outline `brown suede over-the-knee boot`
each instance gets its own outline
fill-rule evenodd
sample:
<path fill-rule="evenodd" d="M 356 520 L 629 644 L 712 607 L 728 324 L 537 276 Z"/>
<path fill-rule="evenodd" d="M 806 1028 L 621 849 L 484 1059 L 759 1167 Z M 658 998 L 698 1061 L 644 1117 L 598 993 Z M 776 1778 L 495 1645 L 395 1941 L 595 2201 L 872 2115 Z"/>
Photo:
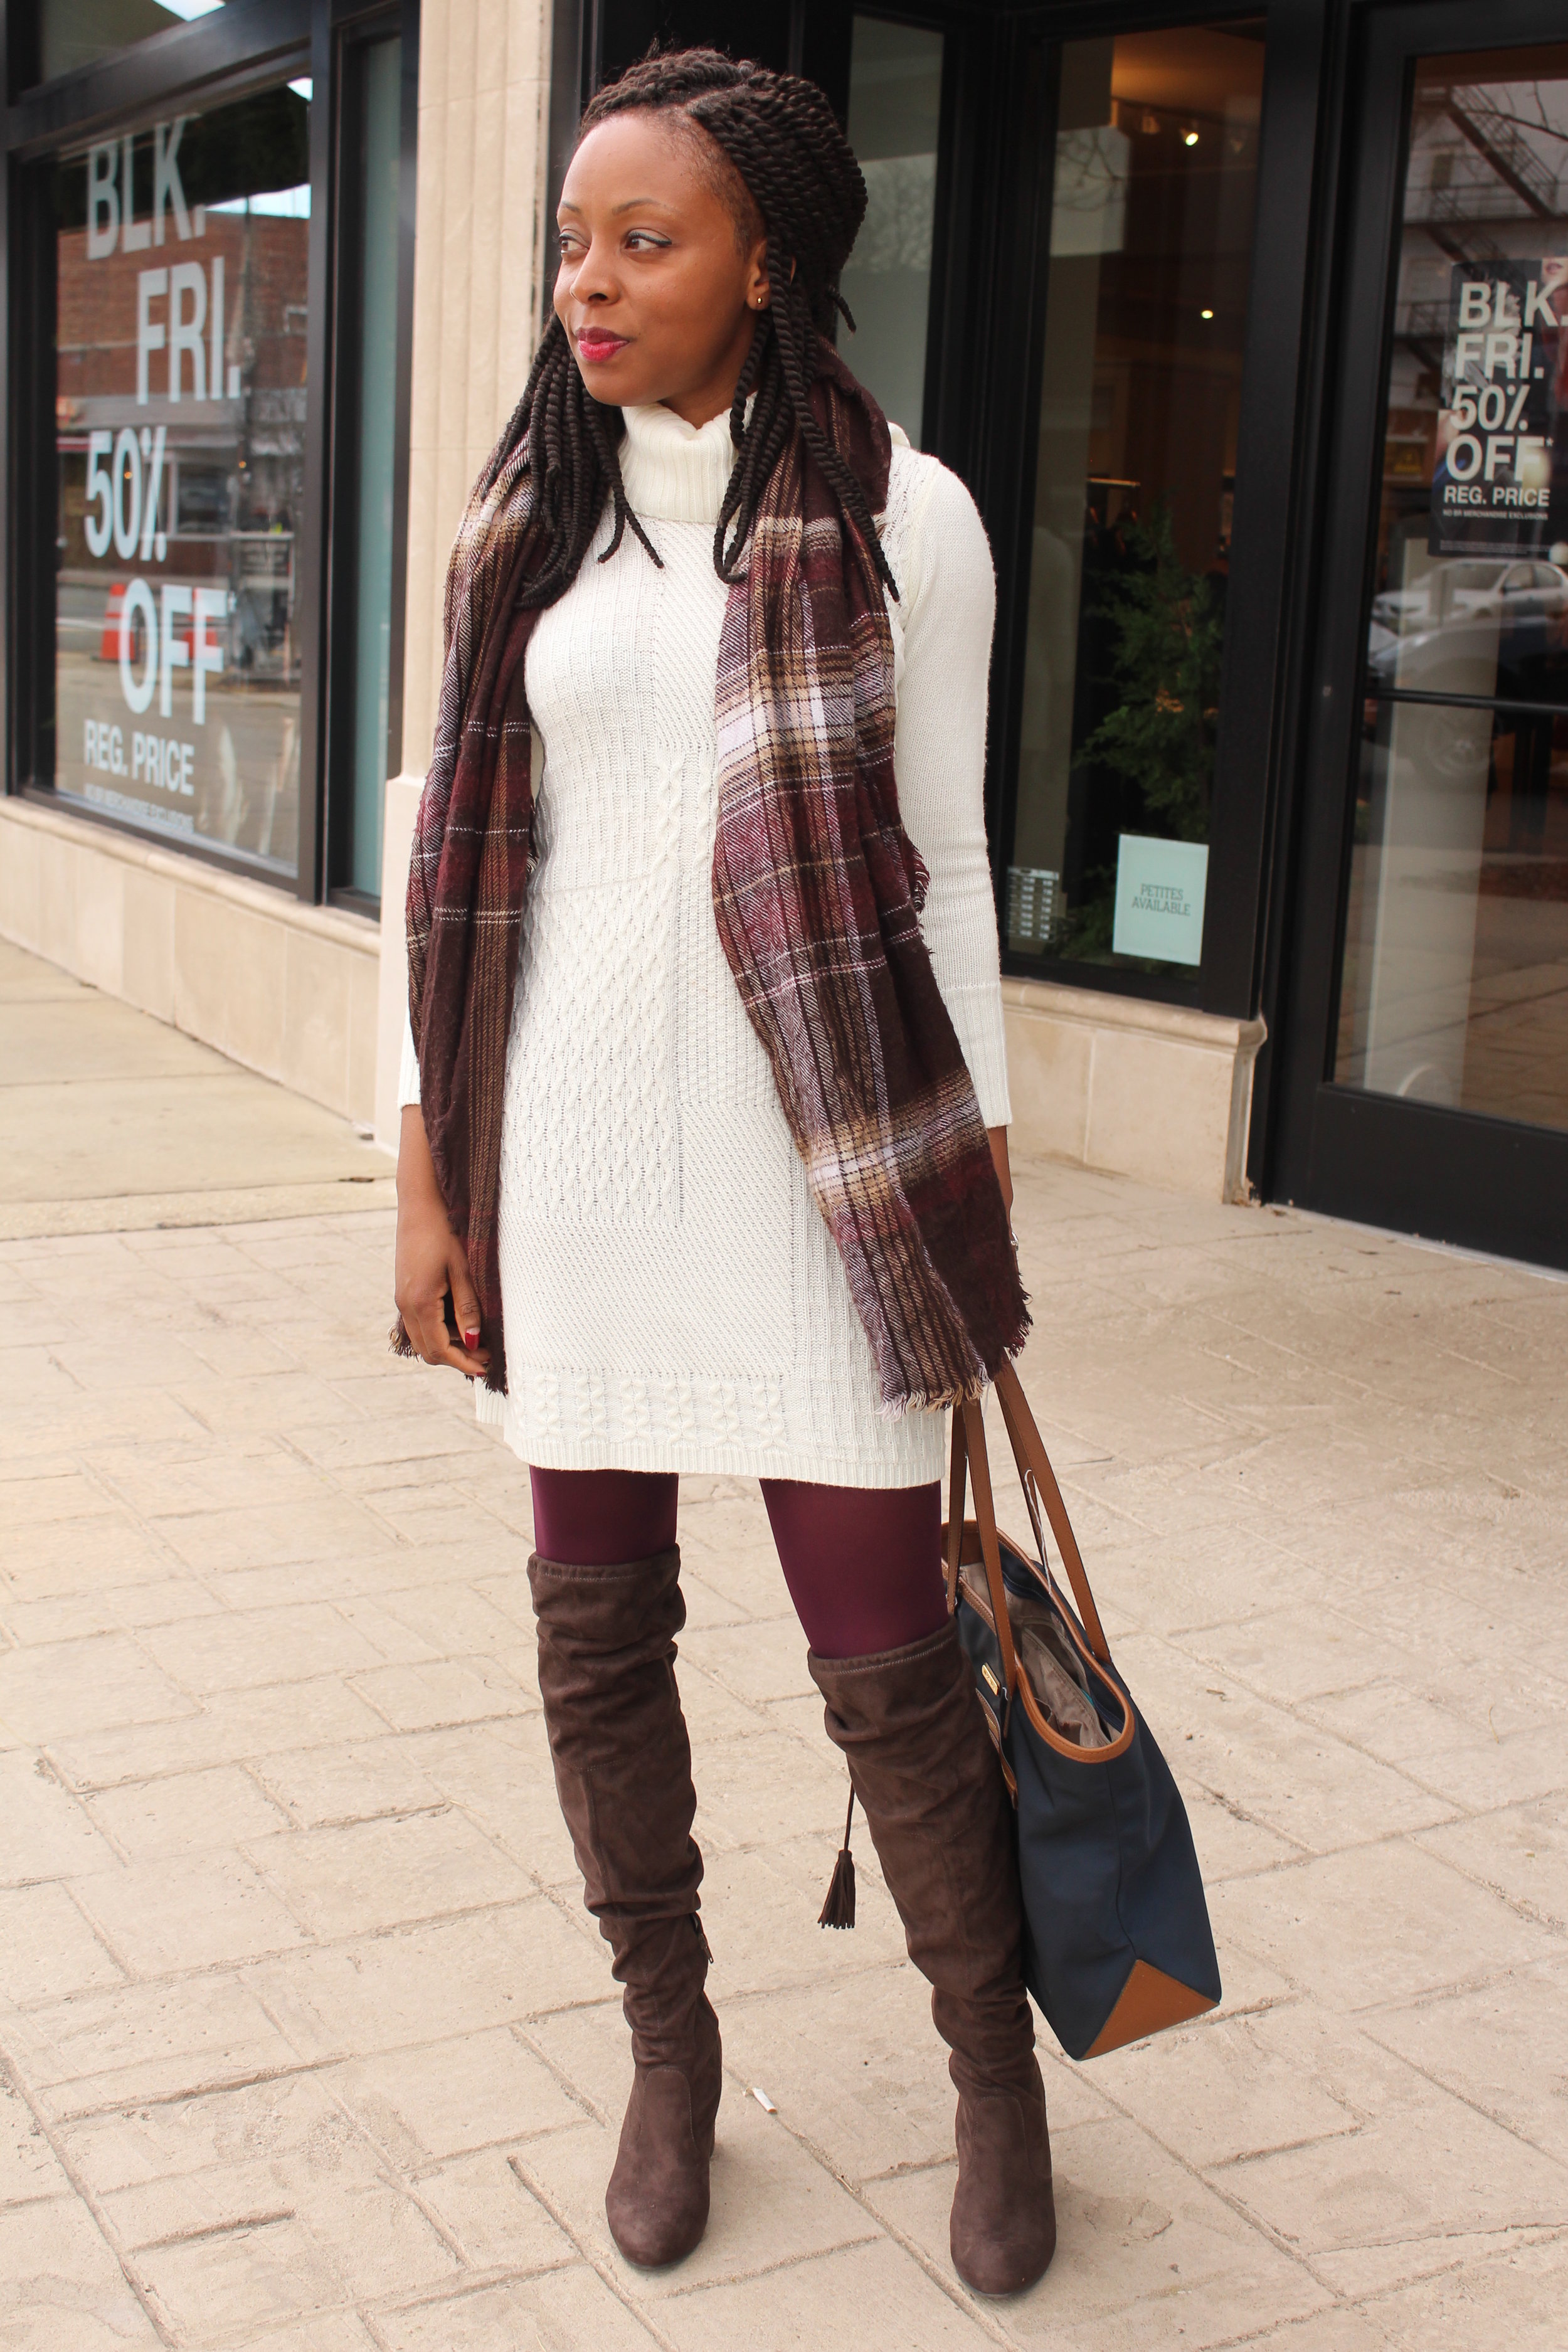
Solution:
<path fill-rule="evenodd" d="M 650 2268 L 679 2260 L 700 2241 L 709 2213 L 709 2172 L 721 2081 L 719 2024 L 703 1990 L 710 1953 L 698 1917 L 701 1856 L 690 1834 L 695 1809 L 689 1746 L 675 1678 L 676 1635 L 685 1624 L 676 1549 L 648 1559 L 608 1567 L 577 1567 L 531 1557 L 529 1573 L 539 1629 L 539 1677 L 558 1792 L 584 1884 L 586 1904 L 610 1946 L 632 2038 L 636 2075 L 605 2204 L 612 2234 L 626 2260 Z"/>
<path fill-rule="evenodd" d="M 825 1702 L 828 1735 L 844 1752 L 887 1882 L 903 1922 L 910 1958 L 931 1984 L 933 2021 L 951 2051 L 950 2072 L 959 2095 L 955 2126 L 959 2168 L 949 2235 L 953 2266 L 966 2284 L 985 2294 L 1017 2293 L 1042 2275 L 1055 2251 L 1056 2231 L 1046 2106 L 1022 1966 L 1022 1914 L 1008 1797 L 966 1660 L 952 1623 L 900 1650 L 852 1660 L 808 1659 Z"/>

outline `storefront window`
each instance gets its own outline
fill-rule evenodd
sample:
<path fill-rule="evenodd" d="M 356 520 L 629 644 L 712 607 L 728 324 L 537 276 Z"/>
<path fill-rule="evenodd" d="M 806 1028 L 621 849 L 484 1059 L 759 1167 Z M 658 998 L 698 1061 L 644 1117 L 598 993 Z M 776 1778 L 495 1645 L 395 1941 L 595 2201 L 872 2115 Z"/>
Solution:
<path fill-rule="evenodd" d="M 841 331 L 840 344 L 856 373 L 918 449 L 921 445 L 944 38 L 937 32 L 857 14 L 853 27 L 847 131 L 868 184 L 868 213 L 851 258 L 842 276 L 842 291 L 858 325 L 854 336 Z"/>
<path fill-rule="evenodd" d="M 1335 1073 L 1340 1085 L 1568 1129 L 1568 47 L 1421 61 L 1415 79 L 1393 321 L 1383 470 L 1366 640 L 1366 687 Z"/>
<path fill-rule="evenodd" d="M 190 110 L 94 145 L 58 166 L 57 433 L 58 466 L 55 784 L 58 792 L 157 835 L 207 844 L 259 870 L 292 877 L 299 854 L 300 658 L 298 606 L 307 393 L 310 83 L 297 82 L 205 113 Z"/>
<path fill-rule="evenodd" d="M 39 26 L 39 75 L 45 80 L 100 60 L 158 33 L 217 10 L 226 0 L 43 0 Z"/>
<path fill-rule="evenodd" d="M 1243 352 L 1250 278 L 1263 62 L 1262 21 L 1247 19 L 1068 43 L 1062 51 L 1015 834 L 1006 877 L 1004 936 L 1013 953 L 1159 971 L 1197 964 L 1201 949 Z"/>

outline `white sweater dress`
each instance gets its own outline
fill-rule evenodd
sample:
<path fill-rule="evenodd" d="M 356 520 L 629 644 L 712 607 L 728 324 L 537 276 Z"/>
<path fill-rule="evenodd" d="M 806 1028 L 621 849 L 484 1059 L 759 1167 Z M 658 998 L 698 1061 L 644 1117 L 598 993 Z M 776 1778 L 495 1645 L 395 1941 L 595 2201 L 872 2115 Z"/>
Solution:
<path fill-rule="evenodd" d="M 527 652 L 527 696 L 536 729 L 537 862 L 528 886 L 506 1069 L 499 1229 L 509 1396 L 479 1399 L 521 1458 L 539 1466 L 730 1474 L 878 1487 L 923 1485 L 943 1473 L 945 1417 L 938 1412 L 888 1417 L 838 1254 L 808 1191 L 763 1049 L 751 1028 L 716 931 L 710 887 L 716 811 L 715 677 L 727 589 L 713 571 L 712 531 L 733 459 L 725 415 L 697 430 L 659 406 L 627 411 L 621 460 L 627 498 L 663 561 L 658 570 L 630 536 L 605 566 L 607 516 L 574 585 L 539 621 Z M 901 597 L 890 604 L 898 701 L 895 761 L 901 816 L 931 876 L 921 927 L 988 1128 L 1009 1119 L 996 928 L 982 806 L 994 581 L 988 542 L 960 480 L 896 433 L 883 542 Z M 412 1037 L 405 1039 L 401 1100 L 419 1099 Z"/>

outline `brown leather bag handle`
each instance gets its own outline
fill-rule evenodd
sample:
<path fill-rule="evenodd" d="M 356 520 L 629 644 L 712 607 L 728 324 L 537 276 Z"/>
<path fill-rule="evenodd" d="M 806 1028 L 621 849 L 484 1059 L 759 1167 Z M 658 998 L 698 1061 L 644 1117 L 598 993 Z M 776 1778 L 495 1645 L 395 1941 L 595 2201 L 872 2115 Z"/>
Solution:
<path fill-rule="evenodd" d="M 1036 1531 L 1039 1535 L 1036 1495 L 1043 1502 L 1077 1603 L 1079 1620 L 1089 1644 L 1101 1664 L 1110 1666 L 1110 1654 L 1077 1541 L 1055 1474 L 1013 1363 L 1005 1360 L 995 1375 L 995 1391 Z M 1045 1565 L 1043 1542 L 1039 1553 Z"/>
<path fill-rule="evenodd" d="M 966 1448 L 962 1411 L 954 1410 L 952 1415 L 952 1425 L 945 1572 L 949 1612 L 956 1610 L 960 1575 L 965 1495 Z"/>
<path fill-rule="evenodd" d="M 994 1384 L 1023 1486 L 1041 1567 L 1058 1606 L 1067 1613 L 1052 1575 L 1039 1517 L 1042 1500 L 1058 1540 L 1078 1608 L 1082 1636 L 1074 1635 L 1086 1664 L 1121 1717 L 1121 1729 L 1107 1746 L 1090 1752 L 1096 1763 L 1110 1764 L 1128 1750 L 1137 1727 L 1134 1711 L 1111 1666 L 1109 1648 L 1059 1488 L 1013 1366 L 1005 1363 Z M 963 1542 L 965 1471 L 972 1470 L 975 1493 L 975 1515 L 995 1633 L 1004 1664 L 1007 1708 L 1017 1696 L 1037 1736 L 1058 1753 L 1080 1763 L 1087 1758 L 1076 1739 L 1064 1738 L 1052 1725 L 1018 1665 L 1003 1576 L 981 1408 L 975 1400 L 954 1409 L 945 1567 L 950 1607 L 956 1607 Z"/>
<path fill-rule="evenodd" d="M 948 1529 L 947 1575 L 950 1610 L 956 1604 L 963 1524 L 965 1460 L 973 1475 L 976 1516 L 990 1601 L 1003 1664 L 1006 1702 L 1010 1705 L 1018 1685 L 1019 1674 L 1002 1569 L 980 1401 L 968 1398 L 954 1408 Z"/>

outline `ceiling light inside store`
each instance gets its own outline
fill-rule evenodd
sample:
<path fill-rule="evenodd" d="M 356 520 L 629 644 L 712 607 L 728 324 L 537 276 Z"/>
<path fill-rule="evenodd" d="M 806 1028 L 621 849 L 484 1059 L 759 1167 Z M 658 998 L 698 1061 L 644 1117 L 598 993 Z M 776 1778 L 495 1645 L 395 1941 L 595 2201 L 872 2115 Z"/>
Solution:
<path fill-rule="evenodd" d="M 1199 132 L 1194 129 L 1189 129 L 1183 133 L 1184 144 L 1190 148 L 1199 143 Z"/>
<path fill-rule="evenodd" d="M 1205 308 L 1201 310 L 1201 318 L 1205 320 L 1213 320 L 1215 314 L 1212 308 Z"/>
<path fill-rule="evenodd" d="M 1140 127 L 1144 135 L 1156 135 L 1160 129 L 1160 121 L 1158 116 L 1152 112 L 1145 112 L 1142 117 Z"/>
<path fill-rule="evenodd" d="M 313 96 L 313 81 L 310 77 L 291 80 L 289 85 L 290 90 L 307 102 L 311 102 Z"/>

